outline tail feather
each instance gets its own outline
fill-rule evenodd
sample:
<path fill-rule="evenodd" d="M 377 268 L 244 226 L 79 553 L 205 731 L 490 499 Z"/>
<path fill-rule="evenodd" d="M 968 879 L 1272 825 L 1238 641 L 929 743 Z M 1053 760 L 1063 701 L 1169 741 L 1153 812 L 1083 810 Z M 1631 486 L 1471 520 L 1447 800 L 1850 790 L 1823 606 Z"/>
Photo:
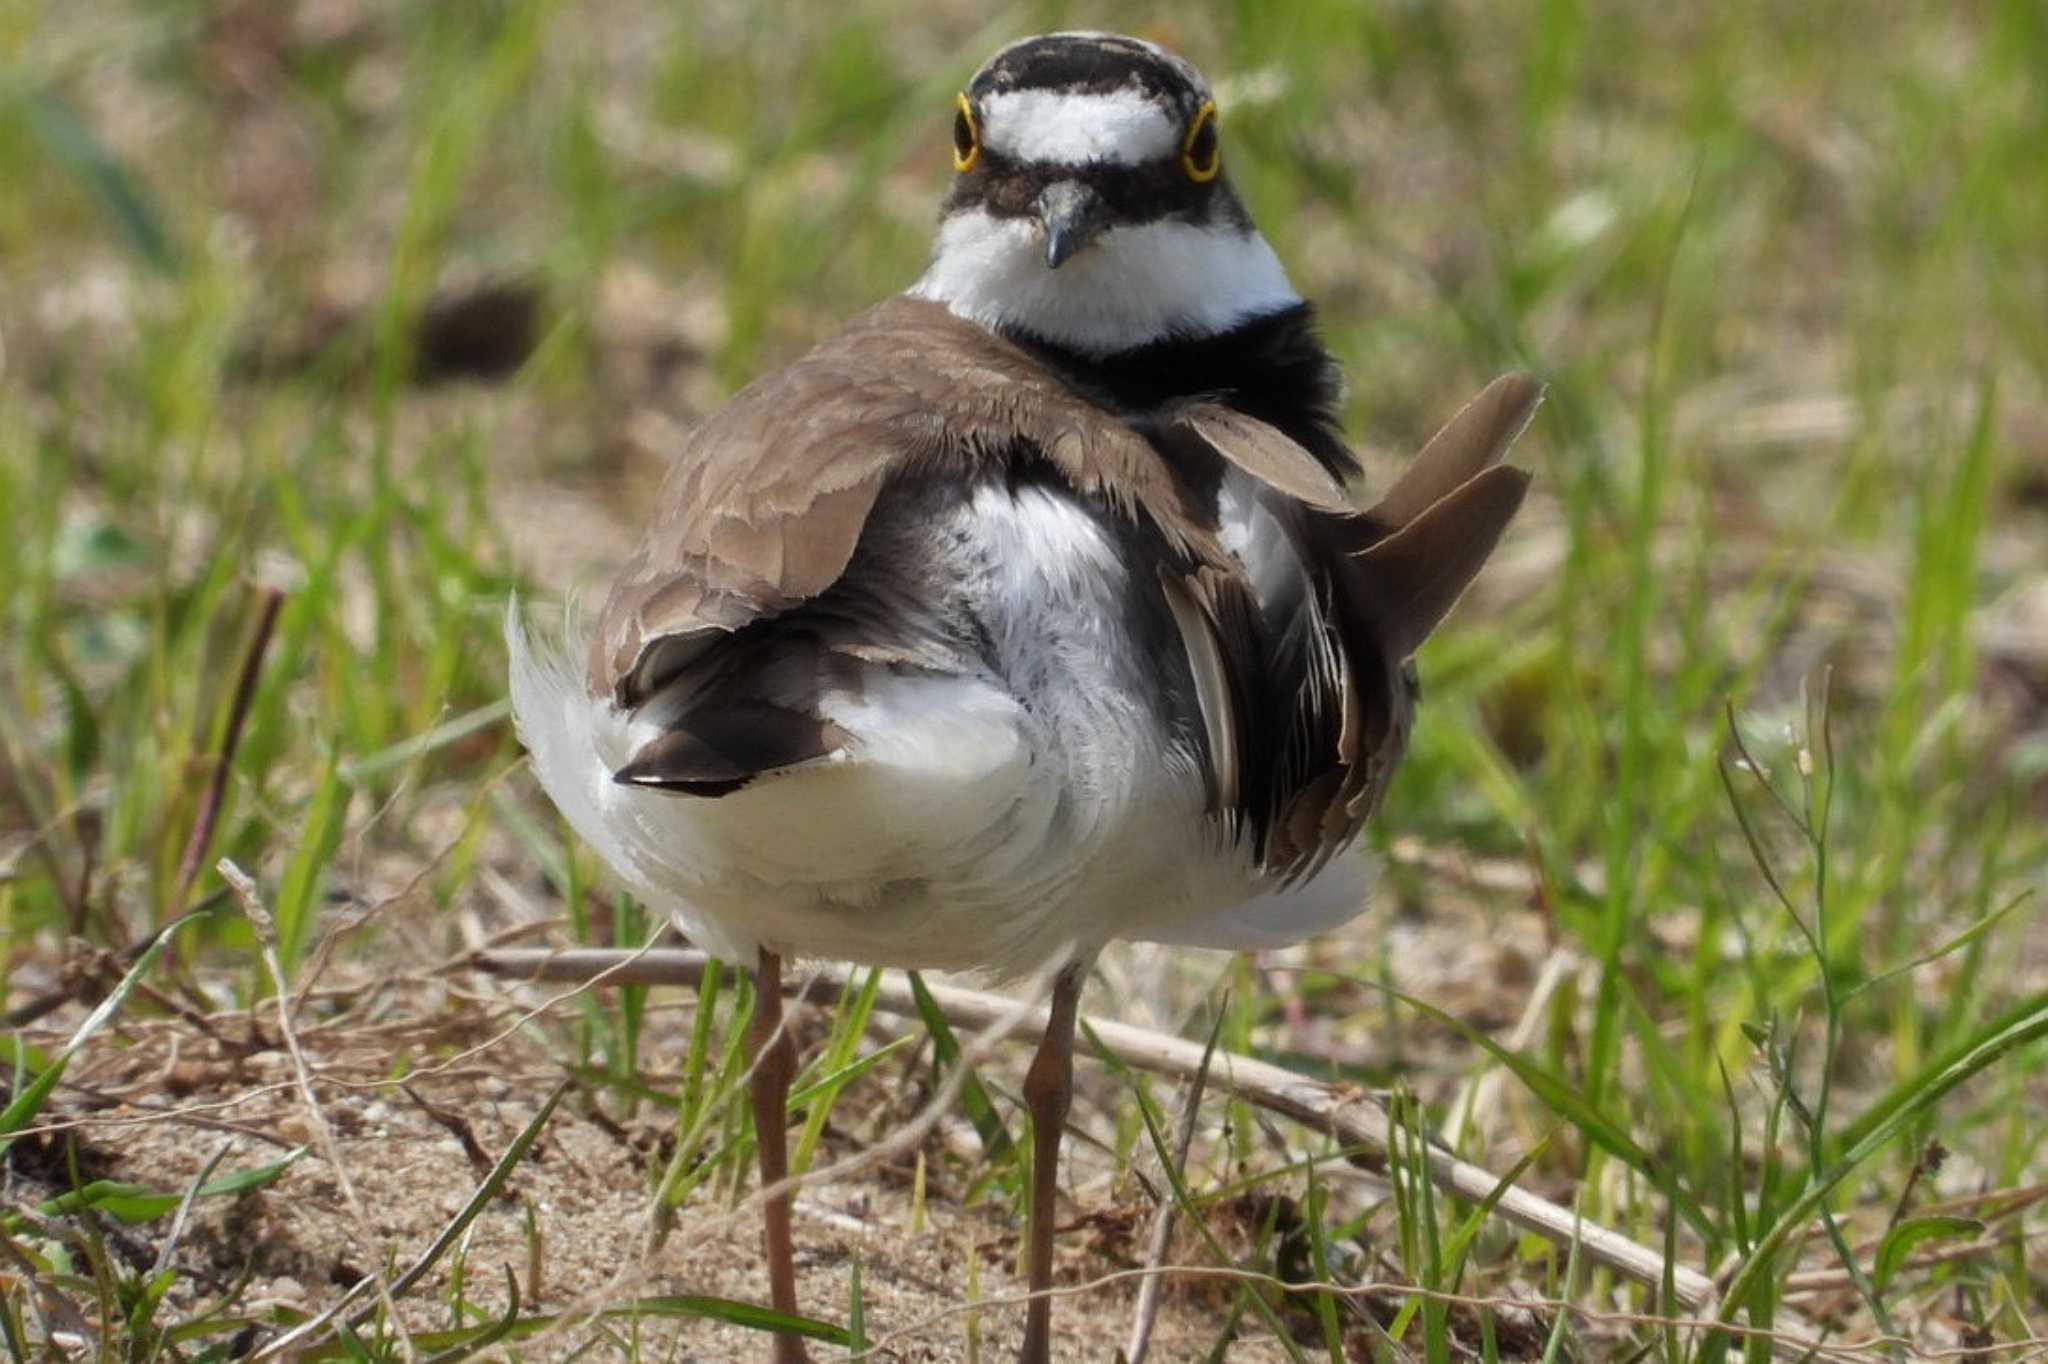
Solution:
<path fill-rule="evenodd" d="M 1410 655 L 1445 617 L 1492 552 L 1523 499 L 1530 480 L 1526 472 L 1499 463 L 1530 422 L 1543 397 L 1543 385 L 1525 374 L 1508 374 L 1494 380 L 1435 435 L 1384 496 L 1363 514 L 1324 523 L 1348 567 L 1343 588 L 1355 621 L 1369 626 L 1389 659 Z"/>
<path fill-rule="evenodd" d="M 1499 462 L 1526 427 L 1543 399 L 1544 386 L 1528 374 L 1510 373 L 1496 378 L 1444 425 L 1412 461 L 1393 485 L 1364 515 L 1381 535 L 1390 534 L 1417 520 L 1432 506 Z"/>
<path fill-rule="evenodd" d="M 1422 513 L 1354 558 L 1355 576 L 1376 620 L 1382 645 L 1390 657 L 1401 658 L 1413 653 L 1449 612 L 1494 549 L 1522 501 L 1531 478 L 1524 470 L 1493 466 L 1429 505 Z"/>

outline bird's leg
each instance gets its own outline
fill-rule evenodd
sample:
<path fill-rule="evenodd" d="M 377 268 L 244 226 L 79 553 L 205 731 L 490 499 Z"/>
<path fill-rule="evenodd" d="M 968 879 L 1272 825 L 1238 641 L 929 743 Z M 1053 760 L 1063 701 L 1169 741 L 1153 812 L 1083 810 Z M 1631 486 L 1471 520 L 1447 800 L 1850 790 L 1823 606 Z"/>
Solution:
<path fill-rule="evenodd" d="M 782 1026 L 781 957 L 763 948 L 754 973 L 755 1003 L 749 1038 L 752 1068 L 751 1097 L 763 1189 L 771 1188 L 785 1181 L 788 1171 L 786 1104 L 795 1065 L 795 1045 Z M 768 1199 L 763 1208 L 764 1249 L 768 1265 L 772 1306 L 776 1311 L 794 1315 L 797 1310 L 790 1195 L 786 1190 Z M 774 1364 L 809 1364 L 800 1336 L 780 1331 L 774 1336 Z"/>
<path fill-rule="evenodd" d="M 1033 1136 L 1032 1182 L 1028 1231 L 1028 1286 L 1031 1293 L 1020 1364 L 1049 1364 L 1051 1299 L 1044 1295 L 1051 1287 L 1059 1149 L 1072 1095 L 1073 1041 L 1083 972 L 1079 963 L 1064 968 L 1055 979 L 1045 1033 L 1024 1082 L 1024 1095 L 1032 1118 Z"/>

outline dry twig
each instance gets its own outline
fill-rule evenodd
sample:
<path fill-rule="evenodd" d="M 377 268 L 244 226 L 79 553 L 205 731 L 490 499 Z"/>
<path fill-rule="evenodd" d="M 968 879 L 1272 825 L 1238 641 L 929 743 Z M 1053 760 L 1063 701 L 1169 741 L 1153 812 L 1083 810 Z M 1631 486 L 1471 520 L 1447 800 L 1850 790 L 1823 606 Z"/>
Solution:
<path fill-rule="evenodd" d="M 257 624 L 242 661 L 225 731 L 210 774 L 199 811 L 182 856 L 171 904 L 174 912 L 184 906 L 211 842 L 224 800 L 226 784 L 254 696 L 255 688 L 285 595 L 276 587 L 264 587 Z"/>
<path fill-rule="evenodd" d="M 1210 1065 L 1215 1082 L 1233 1095 L 1329 1134 L 1336 1142 L 1385 1154 L 1392 1127 L 1386 1109 L 1364 1092 L 1317 1081 L 1248 1057 L 1217 1051 Z M 502 949 L 477 953 L 470 961 L 476 968 L 496 975 L 554 982 L 583 981 L 603 971 L 611 983 L 695 985 L 710 958 L 697 951 L 647 950 L 628 967 L 625 952 L 605 950 Z M 1577 1240 L 1586 1256 L 1628 1279 L 1656 1290 L 1662 1287 L 1666 1268 L 1663 1255 L 1525 1190 L 1510 1186 L 1499 1195 L 1494 1211 L 1513 1225 L 1565 1246 Z M 1202 1070 L 1204 1048 L 1199 1043 L 1108 1020 L 1089 1019 L 1088 1025 L 1108 1048 L 1134 1068 L 1187 1079 Z M 930 993 L 951 1022 L 980 1032 L 1015 1016 L 1016 1002 L 995 993 L 931 984 Z M 1498 1176 L 1433 1145 L 1426 1153 L 1430 1176 L 1439 1187 L 1476 1205 L 1493 1196 Z M 1672 1272 L 1677 1301 L 1689 1311 L 1706 1312 L 1719 1298 L 1711 1279 L 1691 1268 L 1677 1265 Z M 904 979 L 892 975 L 881 982 L 874 1007 L 899 1016 L 917 1017 L 917 1006 Z M 1043 1031 L 1043 1010 L 1035 1010 L 1011 1031 L 1014 1040 L 1035 1042 Z M 828 1003 L 837 987 L 818 977 L 791 992 Z"/>
<path fill-rule="evenodd" d="M 1149 1349 L 1151 1333 L 1160 1306 L 1165 1279 L 1162 1275 L 1142 1280 L 1135 1307 L 1132 1328 L 1124 1353 L 1127 1364 L 1142 1364 Z M 1192 1077 L 1183 1104 L 1173 1157 L 1179 1169 L 1184 1171 L 1193 1142 L 1206 1080 L 1205 1068 Z M 1147 1264 L 1157 1269 L 1166 1263 L 1175 1209 L 1175 1197 L 1168 1191 L 1161 1194 L 1148 1239 Z"/>
<path fill-rule="evenodd" d="M 299 1093 L 310 1125 L 352 1217 L 364 1229 L 373 1226 L 340 1157 L 339 1145 L 315 1094 L 311 1072 L 291 1022 L 291 992 L 278 953 L 274 920 L 262 902 L 252 878 L 230 859 L 222 858 L 215 867 L 239 898 L 261 944 L 263 959 L 274 984 L 278 1026 L 291 1061 Z M 399 1316 L 382 1271 L 369 1276 L 389 1321 L 397 1332 L 404 1359 L 417 1359 L 410 1335 Z M 282 1342 L 273 1342 L 268 1348 L 277 1348 Z M 341 1301 L 346 1304 L 353 1292 Z"/>

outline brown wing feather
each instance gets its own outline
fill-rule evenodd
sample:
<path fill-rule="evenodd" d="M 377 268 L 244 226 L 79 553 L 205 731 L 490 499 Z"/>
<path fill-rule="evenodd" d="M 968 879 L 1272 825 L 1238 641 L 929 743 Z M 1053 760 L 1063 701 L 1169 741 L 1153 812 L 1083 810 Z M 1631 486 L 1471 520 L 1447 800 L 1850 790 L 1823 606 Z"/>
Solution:
<path fill-rule="evenodd" d="M 1169 426 L 1200 441 L 1208 450 L 1264 484 L 1304 504 L 1328 511 L 1346 511 L 1352 509 L 1342 486 L 1309 451 L 1271 425 L 1221 403 L 1205 402 L 1189 404 L 1175 412 Z"/>
<path fill-rule="evenodd" d="M 1243 571 L 1193 577 L 1168 597 L 1194 668 L 1208 746 L 1239 799 L 1233 824 L 1250 831 L 1264 865 L 1292 880 L 1311 876 L 1352 839 L 1375 808 L 1406 746 L 1416 687 L 1408 657 L 1448 611 L 1491 552 L 1522 499 L 1528 479 L 1520 470 L 1494 467 L 1529 421 L 1542 391 L 1532 380 L 1506 375 L 1460 411 L 1371 510 L 1357 513 L 1310 454 L 1269 424 L 1217 404 L 1186 404 L 1157 423 L 1167 445 L 1184 458 L 1220 458 L 1285 498 L 1270 510 L 1298 550 L 1313 581 L 1296 620 L 1267 620 L 1259 643 Z M 1224 681 L 1238 713 L 1224 720 L 1210 714 L 1224 688 Z M 1239 601 L 1237 626 L 1224 622 L 1224 612 Z"/>
<path fill-rule="evenodd" d="M 1207 539 L 1173 473 L 1138 429 L 1074 391 L 1017 347 L 933 303 L 898 296 L 878 306 L 792 365 L 749 386 L 689 435 L 664 484 L 642 543 L 610 593 L 591 640 L 590 690 L 632 705 L 660 676 L 658 643 L 710 633 L 727 633 L 816 597 L 843 574 L 886 480 L 920 466 L 933 472 L 1007 459 L 1026 448 L 1053 464 L 1074 487 L 1133 515 L 1141 511 L 1180 553 Z"/>
<path fill-rule="evenodd" d="M 1323 759 L 1291 774 L 1277 802 L 1268 865 L 1291 878 L 1311 875 L 1355 834 L 1374 811 L 1406 746 L 1417 684 L 1409 657 L 1450 609 L 1489 556 L 1521 502 L 1529 480 L 1521 470 L 1495 466 L 1529 422 L 1542 397 L 1541 386 L 1524 376 L 1508 375 L 1488 386 L 1430 441 L 1391 489 L 1367 512 L 1346 514 L 1306 508 L 1298 525 L 1309 558 L 1325 576 L 1327 630 L 1337 663 L 1323 702 L 1308 708 L 1306 717 Z"/>

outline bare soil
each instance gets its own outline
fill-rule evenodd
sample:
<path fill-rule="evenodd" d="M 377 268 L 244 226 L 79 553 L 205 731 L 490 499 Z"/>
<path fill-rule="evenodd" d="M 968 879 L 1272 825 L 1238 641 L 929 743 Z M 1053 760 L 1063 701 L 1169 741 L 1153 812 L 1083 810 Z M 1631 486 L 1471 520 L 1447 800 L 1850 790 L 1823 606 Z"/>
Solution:
<path fill-rule="evenodd" d="M 94 1042 L 74 1065 L 23 1168 L 57 1194 L 78 1174 L 182 1192 L 218 1154 L 217 1174 L 262 1165 L 301 1145 L 309 1151 L 261 1191 L 199 1202 L 175 1252 L 174 1310 L 231 1294 L 242 1316 L 277 1324 L 325 1310 L 374 1269 L 405 1270 L 453 1219 L 559 1080 L 577 1006 L 563 988 L 520 985 L 447 968 L 460 946 L 396 931 L 412 879 L 397 865 L 365 877 L 362 890 L 382 892 L 371 914 L 329 912 L 335 956 L 291 1023 L 315 1102 L 309 1105 L 274 1005 L 123 1023 Z M 751 1187 L 700 1187 L 660 1245 L 650 1249 L 652 1190 L 674 1138 L 671 1116 L 650 1103 L 628 1112 L 614 1087 L 572 1088 L 497 1197 L 397 1310 L 409 1332 L 475 1324 L 507 1305 L 506 1272 L 518 1280 L 523 1313 L 581 1313 L 661 1294 L 766 1299 L 753 1210 L 733 1206 Z M 819 1318 L 846 1321 L 852 1262 L 860 1262 L 866 1328 L 884 1360 L 1005 1358 L 1021 1335 L 1021 1308 L 989 1301 L 1020 1292 L 1020 1225 L 1007 1199 L 970 1189 L 983 1167 L 972 1126 L 953 1112 L 920 1145 L 927 1172 L 921 1224 L 914 1226 L 915 1156 L 871 1165 L 837 1181 L 806 1184 L 797 1200 L 800 1301 Z M 1148 1151 L 1120 1161 L 1114 1151 L 1130 1093 L 1097 1066 L 1084 1061 L 1064 1175 L 1059 1278 L 1075 1286 L 1143 1264 L 1159 1179 Z M 1399 944 L 1405 982 L 1468 1012 L 1495 1013 L 1455 980 L 1527 988 L 1542 926 L 1533 914 L 1509 915 L 1481 935 L 1455 913 L 1426 920 L 1377 910 L 1357 929 Z M 1090 1012 L 1169 1029 L 1181 1025 L 1229 959 L 1132 945 L 1110 953 L 1085 1001 Z M 930 1096 L 928 1056 L 914 1047 L 850 1088 L 835 1109 L 816 1166 L 854 1157 L 917 1115 Z M 1208 1358 L 1232 1320 L 1233 1286 L 1198 1280 L 1170 1285 L 1154 1331 L 1153 1360 Z M 689 1361 L 759 1357 L 766 1338 L 719 1322 L 641 1317 L 600 1348 Z M 1094 1286 L 1057 1305 L 1060 1360 L 1111 1360 L 1129 1333 L 1137 1281 Z M 673 1092 L 695 1007 L 689 991 L 656 991 L 648 1010 L 638 1072 L 643 1083 Z M 1241 1249 L 1276 1207 L 1251 1195 L 1226 1204 L 1210 1217 L 1210 1233 Z M 1372 1045 L 1335 1028 L 1327 1002 L 1292 1022 L 1302 1048 L 1335 1055 Z M 1257 1362 L 1287 1356 L 1249 1312 L 1226 1357 Z M 586 1323 L 521 1347 L 523 1358 L 565 1358 L 602 1329 Z M 1007 1112 L 1027 1054 L 1008 1046 L 984 1070 Z M 1198 1159 L 1224 1162 L 1226 1107 L 1213 1099 L 1204 1108 Z M 451 918 L 479 936 L 513 927 L 514 899 Z M 122 1231 L 131 1260 L 154 1260 L 170 1219 Z M 1258 1160 L 1279 1164 L 1304 1134 L 1263 1128 Z M 1379 1194 L 1370 1175 L 1339 1170 L 1342 1196 L 1368 1207 Z M 823 1043 L 823 1011 L 799 1008 L 792 1016 L 801 1047 Z M 497 858 L 479 882 L 511 897 L 519 869 Z M 1168 1261 L 1207 1264 L 1202 1244 L 1182 1229 Z M 55 1041 L 76 1021 L 67 1009 L 38 1025 Z M 915 1025 L 877 1018 L 871 1045 Z M 1306 948 L 1267 963 L 1282 984 Z M 1287 1318 L 1321 1349 L 1312 1317 L 1289 1310 Z M 1171 1112 L 1180 1098 L 1164 1085 L 1154 1093 Z M 355 934 L 366 918 L 381 918 L 383 932 Z"/>

